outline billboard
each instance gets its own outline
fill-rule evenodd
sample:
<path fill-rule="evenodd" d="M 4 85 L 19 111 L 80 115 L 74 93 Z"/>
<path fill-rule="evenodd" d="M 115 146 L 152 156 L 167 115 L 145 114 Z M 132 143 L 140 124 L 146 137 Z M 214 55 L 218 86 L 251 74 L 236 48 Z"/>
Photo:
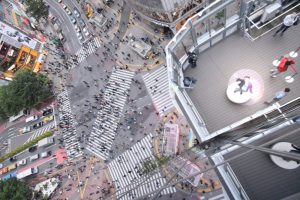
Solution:
<path fill-rule="evenodd" d="M 0 33 L 9 37 L 22 44 L 23 45 L 30 47 L 31 49 L 35 49 L 37 42 L 29 37 L 18 30 L 0 21 Z"/>

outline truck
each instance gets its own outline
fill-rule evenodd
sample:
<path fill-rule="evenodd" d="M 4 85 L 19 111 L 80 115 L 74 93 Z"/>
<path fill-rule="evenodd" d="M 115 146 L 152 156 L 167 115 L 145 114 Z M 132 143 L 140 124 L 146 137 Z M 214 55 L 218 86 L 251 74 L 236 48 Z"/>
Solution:
<path fill-rule="evenodd" d="M 52 137 L 48 137 L 46 138 L 45 138 L 41 140 L 38 142 L 38 146 L 39 148 L 42 147 L 48 146 L 54 143 L 54 138 Z"/>
<path fill-rule="evenodd" d="M 34 168 L 30 168 L 23 171 L 24 172 L 17 173 L 17 179 L 22 179 L 31 175 L 38 173 L 38 167 L 32 167 Z"/>

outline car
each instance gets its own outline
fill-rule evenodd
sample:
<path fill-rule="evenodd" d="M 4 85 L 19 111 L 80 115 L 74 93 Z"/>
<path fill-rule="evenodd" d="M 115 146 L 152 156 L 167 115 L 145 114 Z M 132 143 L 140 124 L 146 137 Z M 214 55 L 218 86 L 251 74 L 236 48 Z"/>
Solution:
<path fill-rule="evenodd" d="M 45 116 L 49 115 L 53 113 L 53 109 L 48 107 L 48 108 L 43 109 L 42 111 L 43 111 L 42 115 Z"/>
<path fill-rule="evenodd" d="M 74 15 L 78 18 L 80 18 L 80 14 L 78 10 L 75 8 L 74 11 Z"/>
<path fill-rule="evenodd" d="M 78 25 L 76 24 L 75 23 L 74 28 L 76 32 L 81 32 L 81 31 Z"/>
<path fill-rule="evenodd" d="M 31 130 L 30 126 L 26 126 L 28 127 L 24 127 L 20 129 L 19 128 L 19 133 L 22 134 L 26 133 L 31 131 Z"/>
<path fill-rule="evenodd" d="M 62 4 L 63 9 L 65 9 L 65 10 L 69 8 L 64 4 Z"/>
<path fill-rule="evenodd" d="M 45 117 L 43 120 L 43 121 L 45 124 L 49 122 L 54 120 L 54 115 L 52 115 Z"/>
<path fill-rule="evenodd" d="M 37 129 L 43 126 L 43 121 L 42 121 L 40 122 L 39 122 L 33 125 L 33 129 Z"/>
<path fill-rule="evenodd" d="M 47 152 L 43 152 L 42 154 L 41 152 L 41 158 L 44 158 L 48 157 L 48 153 Z"/>
<path fill-rule="evenodd" d="M 57 0 L 58 3 L 62 3 L 62 0 Z"/>
<path fill-rule="evenodd" d="M 78 32 L 76 34 L 79 40 L 82 40 L 83 38 L 82 34 Z"/>
<path fill-rule="evenodd" d="M 72 16 L 70 16 L 70 19 L 73 24 L 75 24 L 76 23 L 76 19 Z"/>
<path fill-rule="evenodd" d="M 30 161 L 33 161 L 38 159 L 39 158 L 39 154 L 36 154 L 30 157 Z"/>
<path fill-rule="evenodd" d="M 84 35 L 87 37 L 90 35 L 89 32 L 85 32 Z"/>
<path fill-rule="evenodd" d="M 29 147 L 28 151 L 31 152 L 33 152 L 37 150 L 37 145 L 34 146 L 30 147 Z"/>
<path fill-rule="evenodd" d="M 101 14 L 103 12 L 103 8 L 97 8 L 97 13 Z"/>
<path fill-rule="evenodd" d="M 86 27 L 86 25 L 83 19 L 79 19 L 78 22 L 79 20 L 79 25 L 82 27 Z"/>
<path fill-rule="evenodd" d="M 39 119 L 39 116 L 35 115 L 32 116 L 25 119 L 25 121 L 26 123 L 35 121 Z"/>
<path fill-rule="evenodd" d="M 27 161 L 26 159 L 23 159 L 17 162 L 18 167 L 19 166 L 23 166 L 26 165 Z"/>
<path fill-rule="evenodd" d="M 69 9 L 68 7 L 66 10 L 66 12 L 68 15 L 72 15 L 72 13 Z"/>
<path fill-rule="evenodd" d="M 17 160 L 17 156 L 14 156 L 9 158 L 10 162 L 15 162 Z"/>

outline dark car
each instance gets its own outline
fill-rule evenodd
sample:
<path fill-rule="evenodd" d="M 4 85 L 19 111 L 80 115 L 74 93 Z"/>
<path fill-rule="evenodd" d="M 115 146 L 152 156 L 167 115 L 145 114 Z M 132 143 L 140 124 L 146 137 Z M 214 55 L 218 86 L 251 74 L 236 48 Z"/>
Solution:
<path fill-rule="evenodd" d="M 9 161 L 10 159 L 10 162 L 14 162 L 17 161 L 17 156 L 12 156 L 14 157 L 10 157 Z"/>
<path fill-rule="evenodd" d="M 53 109 L 51 108 L 45 108 L 47 109 L 43 109 L 43 114 L 41 115 L 45 116 L 53 113 Z"/>
<path fill-rule="evenodd" d="M 39 128 L 43 126 L 43 122 L 41 122 L 43 121 L 39 122 L 33 125 L 33 129 L 35 129 Z"/>
<path fill-rule="evenodd" d="M 31 152 L 33 152 L 37 150 L 37 146 L 31 146 L 33 147 L 29 147 L 28 151 Z"/>

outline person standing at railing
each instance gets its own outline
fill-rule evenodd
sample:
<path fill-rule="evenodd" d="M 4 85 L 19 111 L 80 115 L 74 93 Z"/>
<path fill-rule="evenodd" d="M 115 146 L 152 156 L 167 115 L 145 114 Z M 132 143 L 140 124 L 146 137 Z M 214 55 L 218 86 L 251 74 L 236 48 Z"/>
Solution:
<path fill-rule="evenodd" d="M 294 12 L 288 15 L 284 18 L 283 23 L 279 29 L 277 30 L 273 36 L 274 38 L 280 31 L 280 36 L 283 36 L 284 32 L 289 28 L 294 25 L 297 25 L 299 20 L 299 18 L 296 13 L 297 12 Z"/>

